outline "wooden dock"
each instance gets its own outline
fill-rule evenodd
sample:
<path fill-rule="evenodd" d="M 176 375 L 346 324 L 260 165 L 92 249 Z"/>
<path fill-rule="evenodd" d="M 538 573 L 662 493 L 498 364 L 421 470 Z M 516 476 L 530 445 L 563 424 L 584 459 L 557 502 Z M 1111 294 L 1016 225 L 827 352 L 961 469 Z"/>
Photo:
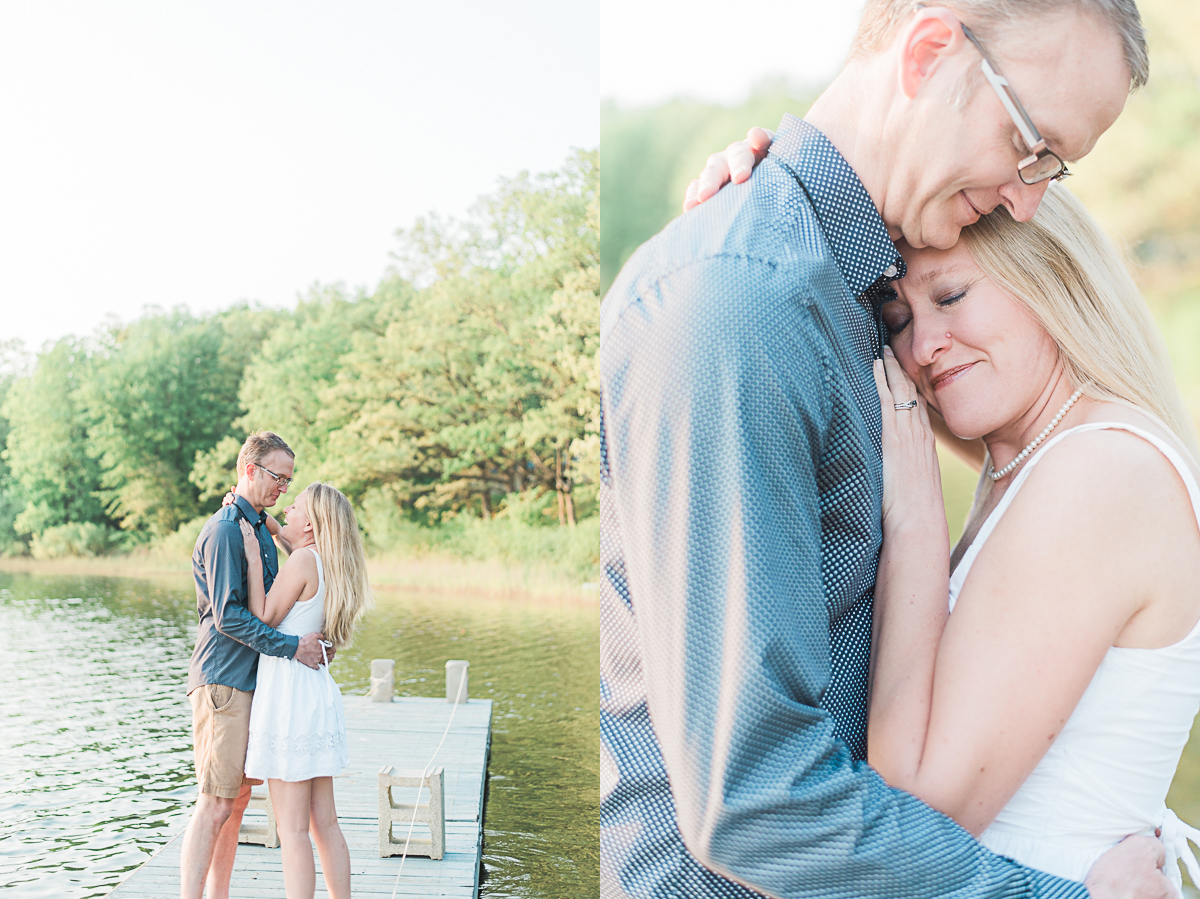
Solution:
<path fill-rule="evenodd" d="M 350 848 L 353 892 L 356 897 L 392 897 L 394 887 L 396 897 L 478 897 L 481 859 L 484 791 L 491 730 L 491 699 L 471 699 L 459 705 L 449 733 L 434 763 L 445 767 L 446 854 L 442 860 L 408 857 L 397 889 L 401 858 L 378 858 L 378 771 L 384 764 L 401 769 L 425 769 L 445 731 L 453 706 L 444 699 L 395 697 L 391 703 L 373 702 L 362 696 L 344 696 L 351 765 L 334 782 L 339 821 Z M 239 845 L 231 887 L 231 899 L 285 899 L 279 848 Z M 114 899 L 178 896 L 182 831 L 108 895 Z M 416 789 L 392 791 L 397 801 L 414 801 Z M 317 897 L 328 897 L 317 858 Z M 252 809 L 245 817 L 248 824 L 266 820 Z M 414 836 L 422 834 L 421 824 L 416 825 Z M 404 837 L 397 827 L 396 838 Z"/>

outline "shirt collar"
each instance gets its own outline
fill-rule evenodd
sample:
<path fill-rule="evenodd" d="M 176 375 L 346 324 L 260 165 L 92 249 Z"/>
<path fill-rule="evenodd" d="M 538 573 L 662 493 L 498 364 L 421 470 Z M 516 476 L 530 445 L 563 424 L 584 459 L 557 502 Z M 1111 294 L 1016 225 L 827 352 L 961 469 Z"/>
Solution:
<path fill-rule="evenodd" d="M 255 509 L 244 497 L 235 494 L 234 503 L 251 524 L 256 526 L 264 524 L 266 519 L 266 515 L 265 511 L 261 512 Z"/>
<path fill-rule="evenodd" d="M 876 306 L 895 295 L 888 284 L 905 275 L 905 264 L 863 185 L 854 171 L 830 141 L 814 126 L 785 113 L 769 154 L 797 178 L 810 200 L 838 267 L 853 295 Z"/>

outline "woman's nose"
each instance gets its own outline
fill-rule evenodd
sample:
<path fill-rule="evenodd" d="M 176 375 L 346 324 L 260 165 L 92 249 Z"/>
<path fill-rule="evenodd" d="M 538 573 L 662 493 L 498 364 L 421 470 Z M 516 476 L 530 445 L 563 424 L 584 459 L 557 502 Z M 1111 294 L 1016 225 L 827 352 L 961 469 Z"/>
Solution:
<path fill-rule="evenodd" d="M 935 319 L 919 325 L 914 321 L 914 335 L 912 349 L 914 361 L 917 365 L 924 366 L 931 364 L 952 344 L 953 339 L 951 334 L 943 324 Z"/>

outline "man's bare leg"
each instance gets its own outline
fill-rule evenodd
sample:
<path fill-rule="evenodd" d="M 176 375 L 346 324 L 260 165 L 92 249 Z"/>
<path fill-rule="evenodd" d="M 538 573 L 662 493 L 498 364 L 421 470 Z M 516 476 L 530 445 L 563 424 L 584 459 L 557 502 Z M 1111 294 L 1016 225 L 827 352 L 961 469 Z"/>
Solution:
<path fill-rule="evenodd" d="M 229 816 L 219 833 L 215 843 L 206 883 L 206 899 L 228 899 L 240 828 L 243 815 L 251 796 L 252 785 L 243 784 Z"/>
<path fill-rule="evenodd" d="M 180 874 L 181 878 L 181 899 L 201 899 L 218 838 L 231 816 L 237 800 L 200 793 L 181 846 Z"/>

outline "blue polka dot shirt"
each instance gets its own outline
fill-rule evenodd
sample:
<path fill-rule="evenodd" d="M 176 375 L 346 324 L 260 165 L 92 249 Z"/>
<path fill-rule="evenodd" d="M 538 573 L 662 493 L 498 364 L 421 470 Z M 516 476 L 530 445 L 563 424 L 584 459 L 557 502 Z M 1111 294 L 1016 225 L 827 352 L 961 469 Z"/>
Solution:
<path fill-rule="evenodd" d="M 988 852 L 953 821 L 884 782 L 864 761 L 872 595 L 881 535 L 880 412 L 871 370 L 885 334 L 878 310 L 905 267 L 861 182 L 833 146 L 812 126 L 787 116 L 768 157 L 750 178 L 676 220 L 632 256 L 603 302 L 599 361 L 602 392 L 601 583 L 601 890 L 604 897 L 934 897 L 1083 897 L 1084 886 L 1034 871 Z"/>

